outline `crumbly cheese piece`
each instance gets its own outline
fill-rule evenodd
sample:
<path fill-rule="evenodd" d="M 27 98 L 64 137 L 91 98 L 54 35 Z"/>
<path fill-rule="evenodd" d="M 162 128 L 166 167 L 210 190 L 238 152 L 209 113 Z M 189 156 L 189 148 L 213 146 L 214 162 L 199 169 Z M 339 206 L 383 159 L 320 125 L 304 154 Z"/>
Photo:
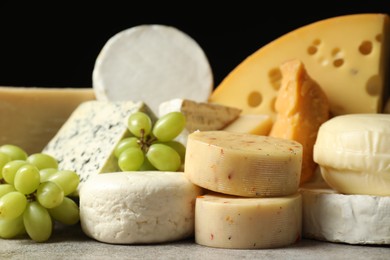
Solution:
<path fill-rule="evenodd" d="M 197 42 L 188 35 L 171 26 L 156 24 L 146 24 L 129 28 L 116 34 L 108 40 L 97 57 L 93 71 L 93 86 L 98 100 L 121 101 L 125 100 L 145 101 L 157 116 L 159 103 L 175 98 L 185 98 L 200 102 L 206 102 L 213 89 L 213 76 L 210 64 L 204 52 Z"/>
<path fill-rule="evenodd" d="M 59 161 L 59 168 L 63 169 L 76 171 L 80 177 L 79 191 L 88 178 L 99 173 L 120 171 L 114 154 L 114 150 L 120 140 L 129 135 L 127 124 L 127 119 L 129 115 L 137 111 L 142 111 L 148 114 L 154 119 L 154 115 L 149 109 L 145 103 L 141 102 L 135 103 L 131 101 L 123 102 L 116 102 L 96 101 L 83 102 L 72 114 L 54 137 L 42 151 L 53 156 Z"/>
<path fill-rule="evenodd" d="M 195 217 L 195 242 L 201 245 L 222 248 L 251 249 L 260 248 L 262 249 L 283 247 L 298 242 L 301 238 L 302 216 L 302 199 L 301 194 L 297 193 L 292 195 L 284 197 L 262 198 L 247 198 L 237 197 L 220 194 L 208 194 L 200 196 L 196 200 Z"/>
<path fill-rule="evenodd" d="M 80 191 L 80 221 L 83 232 L 90 237 L 99 241 L 114 244 L 134 244 L 161 243 L 175 241 L 193 236 L 194 232 L 194 216 L 195 198 L 203 193 L 202 189 L 188 181 L 182 172 L 171 172 L 149 171 L 147 172 L 123 172 L 107 173 L 93 176 L 85 184 Z"/>
<path fill-rule="evenodd" d="M 323 124 L 319 130 L 317 140 L 314 146 L 314 160 L 320 165 L 323 178 L 330 186 L 341 193 L 350 194 L 362 194 L 384 196 L 390 196 L 390 114 L 350 114 L 334 117 Z"/>
<path fill-rule="evenodd" d="M 308 75 L 304 65 L 299 59 L 293 59 L 281 64 L 282 80 L 282 84 L 277 97 L 275 105 L 276 113 L 276 119 L 269 134 L 271 136 L 294 140 L 302 144 L 303 148 L 302 170 L 300 182 L 302 184 L 309 181 L 313 176 L 317 165 L 313 159 L 313 147 L 316 140 L 319 127 L 329 119 L 329 106 L 327 97 L 319 85 Z"/>
<path fill-rule="evenodd" d="M 29 154 L 40 152 L 45 146 L 54 136 L 63 124 L 80 103 L 95 99 L 95 95 L 92 88 L 51 88 L 29 87 L 5 87 L 0 87 L 0 144 L 12 144 L 20 146 Z"/>
<path fill-rule="evenodd" d="M 263 115 L 259 114 L 245 114 L 241 115 L 234 121 L 230 124 L 221 130 L 228 131 L 246 133 L 250 134 L 261 135 L 268 135 L 272 127 L 273 123 L 271 116 L 264 114 Z"/>
<path fill-rule="evenodd" d="M 390 196 L 352 195 L 341 194 L 332 189 L 319 189 L 302 187 L 300 191 L 303 200 L 302 233 L 303 238 L 313 239 L 332 242 L 354 244 L 377 244 L 379 245 L 390 244 Z"/>
<path fill-rule="evenodd" d="M 175 98 L 161 103 L 159 107 L 159 117 L 171 112 L 182 112 L 186 118 L 186 125 L 182 133 L 175 139 L 186 145 L 189 134 L 197 130 L 205 131 L 212 130 L 220 130 L 235 121 L 239 117 L 241 110 L 236 108 L 203 102 L 197 102 L 192 100 Z"/>
<path fill-rule="evenodd" d="M 365 13 L 340 16 L 322 20 L 307 25 L 292 31 L 263 46 L 245 59 L 223 79 L 210 96 L 210 102 L 241 108 L 244 114 L 276 114 L 274 105 L 281 82 L 282 77 L 279 65 L 288 60 L 298 57 L 305 65 L 309 74 L 323 89 L 330 102 L 330 109 L 333 116 L 337 115 L 355 113 L 381 113 L 389 92 L 386 88 L 390 61 L 389 54 L 389 14 Z"/>
<path fill-rule="evenodd" d="M 184 169 L 184 172 L 191 182 L 204 188 L 221 193 L 246 197 L 263 197 L 291 195 L 297 192 L 301 173 L 302 155 L 302 145 L 295 141 L 280 138 L 222 131 L 198 131 L 189 135 L 187 145 Z"/>

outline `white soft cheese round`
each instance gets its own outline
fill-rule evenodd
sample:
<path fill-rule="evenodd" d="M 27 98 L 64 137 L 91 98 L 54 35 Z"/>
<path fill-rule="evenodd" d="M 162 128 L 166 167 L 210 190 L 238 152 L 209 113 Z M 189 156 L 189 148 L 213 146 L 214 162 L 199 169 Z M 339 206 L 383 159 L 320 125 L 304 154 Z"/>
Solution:
<path fill-rule="evenodd" d="M 84 184 L 79 194 L 80 220 L 82 229 L 86 235 L 98 241 L 116 244 L 134 244 L 159 243 L 179 240 L 192 236 L 194 232 L 194 210 L 196 197 L 202 193 L 202 189 L 187 180 L 182 172 L 168 172 L 150 171 L 148 172 L 121 172 L 100 174 L 92 177 Z"/>
<path fill-rule="evenodd" d="M 333 188 L 341 193 L 350 194 L 360 194 L 386 196 L 390 195 L 390 114 L 349 114 L 335 117 L 322 124 L 319 130 L 316 142 L 314 146 L 314 161 L 320 165 L 322 175 L 325 181 Z"/>
<path fill-rule="evenodd" d="M 121 101 L 125 100 L 142 101 L 146 102 L 157 115 L 159 103 L 175 98 L 185 98 L 196 101 L 203 102 L 207 101 L 213 89 L 213 76 L 210 64 L 203 50 L 195 40 L 175 27 L 157 24 L 146 24 L 129 28 L 118 33 L 111 37 L 103 47 L 96 60 L 93 71 L 93 86 L 97 100 Z"/>

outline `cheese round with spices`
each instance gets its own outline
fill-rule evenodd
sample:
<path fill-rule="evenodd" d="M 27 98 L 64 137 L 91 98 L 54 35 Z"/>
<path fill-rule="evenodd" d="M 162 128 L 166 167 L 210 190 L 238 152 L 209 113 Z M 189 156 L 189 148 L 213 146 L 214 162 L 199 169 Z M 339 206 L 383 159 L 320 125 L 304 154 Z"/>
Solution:
<path fill-rule="evenodd" d="M 184 169 L 186 177 L 193 183 L 206 189 L 221 193 L 246 197 L 270 197 L 291 195 L 297 192 L 300 180 L 302 160 L 302 145 L 296 141 L 274 137 L 224 131 L 197 131 L 188 136 Z"/>

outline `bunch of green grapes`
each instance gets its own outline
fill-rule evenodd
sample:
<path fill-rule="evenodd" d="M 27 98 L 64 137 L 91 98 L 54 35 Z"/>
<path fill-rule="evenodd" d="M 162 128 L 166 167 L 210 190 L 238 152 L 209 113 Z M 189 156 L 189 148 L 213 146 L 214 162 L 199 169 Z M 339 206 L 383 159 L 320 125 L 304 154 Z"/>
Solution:
<path fill-rule="evenodd" d="M 186 120 L 184 114 L 180 112 L 173 112 L 166 114 L 158 119 L 154 124 L 151 119 L 146 113 L 140 112 L 135 112 L 129 116 L 127 126 L 132 136 L 122 139 L 117 146 L 114 153 L 118 160 L 118 166 L 123 171 L 149 171 L 153 170 L 162 171 L 178 171 L 184 162 L 185 156 L 185 146 L 181 143 L 174 140 L 185 128 Z"/>
<path fill-rule="evenodd" d="M 66 170 L 59 170 L 57 160 L 48 154 L 38 153 L 28 155 L 21 147 L 9 144 L 0 146 L 0 238 L 13 238 L 27 233 L 31 239 L 37 242 L 44 242 L 50 238 L 55 221 L 68 225 L 76 224 L 79 220 L 79 208 L 75 201 L 68 196 L 75 192 L 79 184 L 79 177 L 74 171 Z"/>

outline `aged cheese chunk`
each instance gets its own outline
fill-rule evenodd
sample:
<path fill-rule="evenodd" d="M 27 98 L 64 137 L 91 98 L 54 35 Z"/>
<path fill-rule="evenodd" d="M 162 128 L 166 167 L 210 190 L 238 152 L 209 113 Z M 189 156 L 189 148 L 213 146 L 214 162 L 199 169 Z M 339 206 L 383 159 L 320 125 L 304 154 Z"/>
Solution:
<path fill-rule="evenodd" d="M 155 115 L 151 112 L 146 104 L 142 102 L 122 101 L 115 102 L 95 101 L 83 102 L 72 114 L 54 137 L 42 151 L 55 157 L 59 162 L 59 169 L 75 170 L 80 175 L 80 182 L 78 191 L 88 179 L 91 176 L 106 172 L 112 172 L 119 171 L 116 159 L 114 155 L 114 150 L 119 141 L 130 133 L 127 128 L 127 119 L 129 115 L 137 111 L 142 111 L 148 113 L 153 119 Z"/>
<path fill-rule="evenodd" d="M 228 131 L 246 133 L 250 134 L 261 135 L 268 135 L 272 127 L 273 123 L 271 116 L 264 114 L 265 115 L 257 114 L 245 114 L 241 115 L 234 121 L 226 127 L 221 130 Z"/>
<path fill-rule="evenodd" d="M 116 34 L 108 40 L 97 57 L 93 71 L 93 86 L 98 100 L 121 101 L 125 100 L 145 101 L 157 116 L 159 103 L 175 98 L 185 98 L 196 101 L 205 102 L 211 94 L 213 87 L 213 76 L 210 64 L 204 52 L 196 41 L 186 34 L 174 27 L 156 24 L 146 24 L 129 28 Z"/>
<path fill-rule="evenodd" d="M 264 249 L 269 248 L 275 248 L 287 246 L 299 241 L 301 237 L 302 217 L 302 199 L 301 194 L 297 193 L 292 195 L 283 197 L 263 198 L 245 198 L 219 194 L 207 194 L 200 196 L 196 199 L 195 214 L 195 242 L 201 245 L 222 248 L 251 249 L 260 248 Z"/>
<path fill-rule="evenodd" d="M 331 189 L 317 189 L 302 187 L 300 191 L 303 200 L 302 233 L 303 238 L 315 239 L 332 242 L 355 244 L 390 244 L 390 196 L 348 195 L 338 193 Z"/>
<path fill-rule="evenodd" d="M 302 155 L 302 145 L 295 141 L 272 137 L 222 131 L 198 131 L 189 135 L 187 145 L 184 169 L 185 174 L 191 182 L 204 188 L 221 193 L 246 197 L 263 197 L 291 195 L 297 192 L 298 188 L 301 171 Z"/>
<path fill-rule="evenodd" d="M 0 88 L 0 144 L 12 144 L 20 146 L 29 154 L 40 152 L 45 146 L 54 136 L 63 124 L 80 103 L 95 99 L 93 88 L 65 88 L 61 89 L 55 88 L 25 87 L 9 87 L 5 86 Z"/>
<path fill-rule="evenodd" d="M 284 62 L 281 66 L 282 80 L 281 88 L 278 93 L 275 105 L 276 113 L 276 119 L 269 134 L 270 136 L 294 140 L 302 144 L 303 148 L 302 169 L 300 184 L 304 183 L 311 179 L 317 166 L 313 159 L 313 147 L 317 137 L 318 130 L 322 123 L 329 119 L 329 108 L 328 99 L 319 85 L 308 75 L 304 65 L 300 60 L 295 59 Z"/>
<path fill-rule="evenodd" d="M 387 88 L 386 75 L 389 70 L 389 18 L 388 14 L 371 13 L 340 16 L 322 20 L 302 27 L 288 33 L 263 46 L 245 59 L 232 71 L 220 83 L 210 97 L 209 101 L 243 109 L 243 114 L 250 113 L 268 114 L 275 115 L 274 105 L 282 78 L 279 65 L 287 60 L 298 58 L 305 64 L 309 74 L 314 78 L 323 89 L 329 100 L 332 115 L 355 113 L 377 113 L 382 111 L 385 100 L 389 93 Z"/>
<path fill-rule="evenodd" d="M 361 194 L 385 196 L 390 196 L 390 114 L 351 114 L 334 117 L 323 124 L 319 130 L 317 140 L 314 146 L 314 159 L 320 166 L 322 175 L 325 181 L 333 188 L 341 193 L 350 194 Z"/>
<path fill-rule="evenodd" d="M 117 244 L 136 244 L 169 242 L 186 238 L 194 235 L 194 210 L 196 197 L 203 193 L 202 189 L 188 181 L 182 172 L 165 172 L 150 171 L 146 172 L 123 172 L 107 173 L 93 176 L 85 184 L 80 191 L 79 201 L 80 205 L 80 221 L 83 232 L 90 237 L 102 242 Z"/>
<path fill-rule="evenodd" d="M 183 113 L 186 118 L 186 126 L 182 133 L 175 139 L 186 145 L 188 134 L 198 130 L 204 131 L 213 130 L 219 130 L 230 124 L 239 117 L 241 110 L 236 108 L 215 104 L 211 104 L 204 102 L 198 102 L 186 99 L 171 99 L 173 100 L 166 101 L 160 104 L 159 109 L 159 118 L 170 112 L 178 111 Z"/>

